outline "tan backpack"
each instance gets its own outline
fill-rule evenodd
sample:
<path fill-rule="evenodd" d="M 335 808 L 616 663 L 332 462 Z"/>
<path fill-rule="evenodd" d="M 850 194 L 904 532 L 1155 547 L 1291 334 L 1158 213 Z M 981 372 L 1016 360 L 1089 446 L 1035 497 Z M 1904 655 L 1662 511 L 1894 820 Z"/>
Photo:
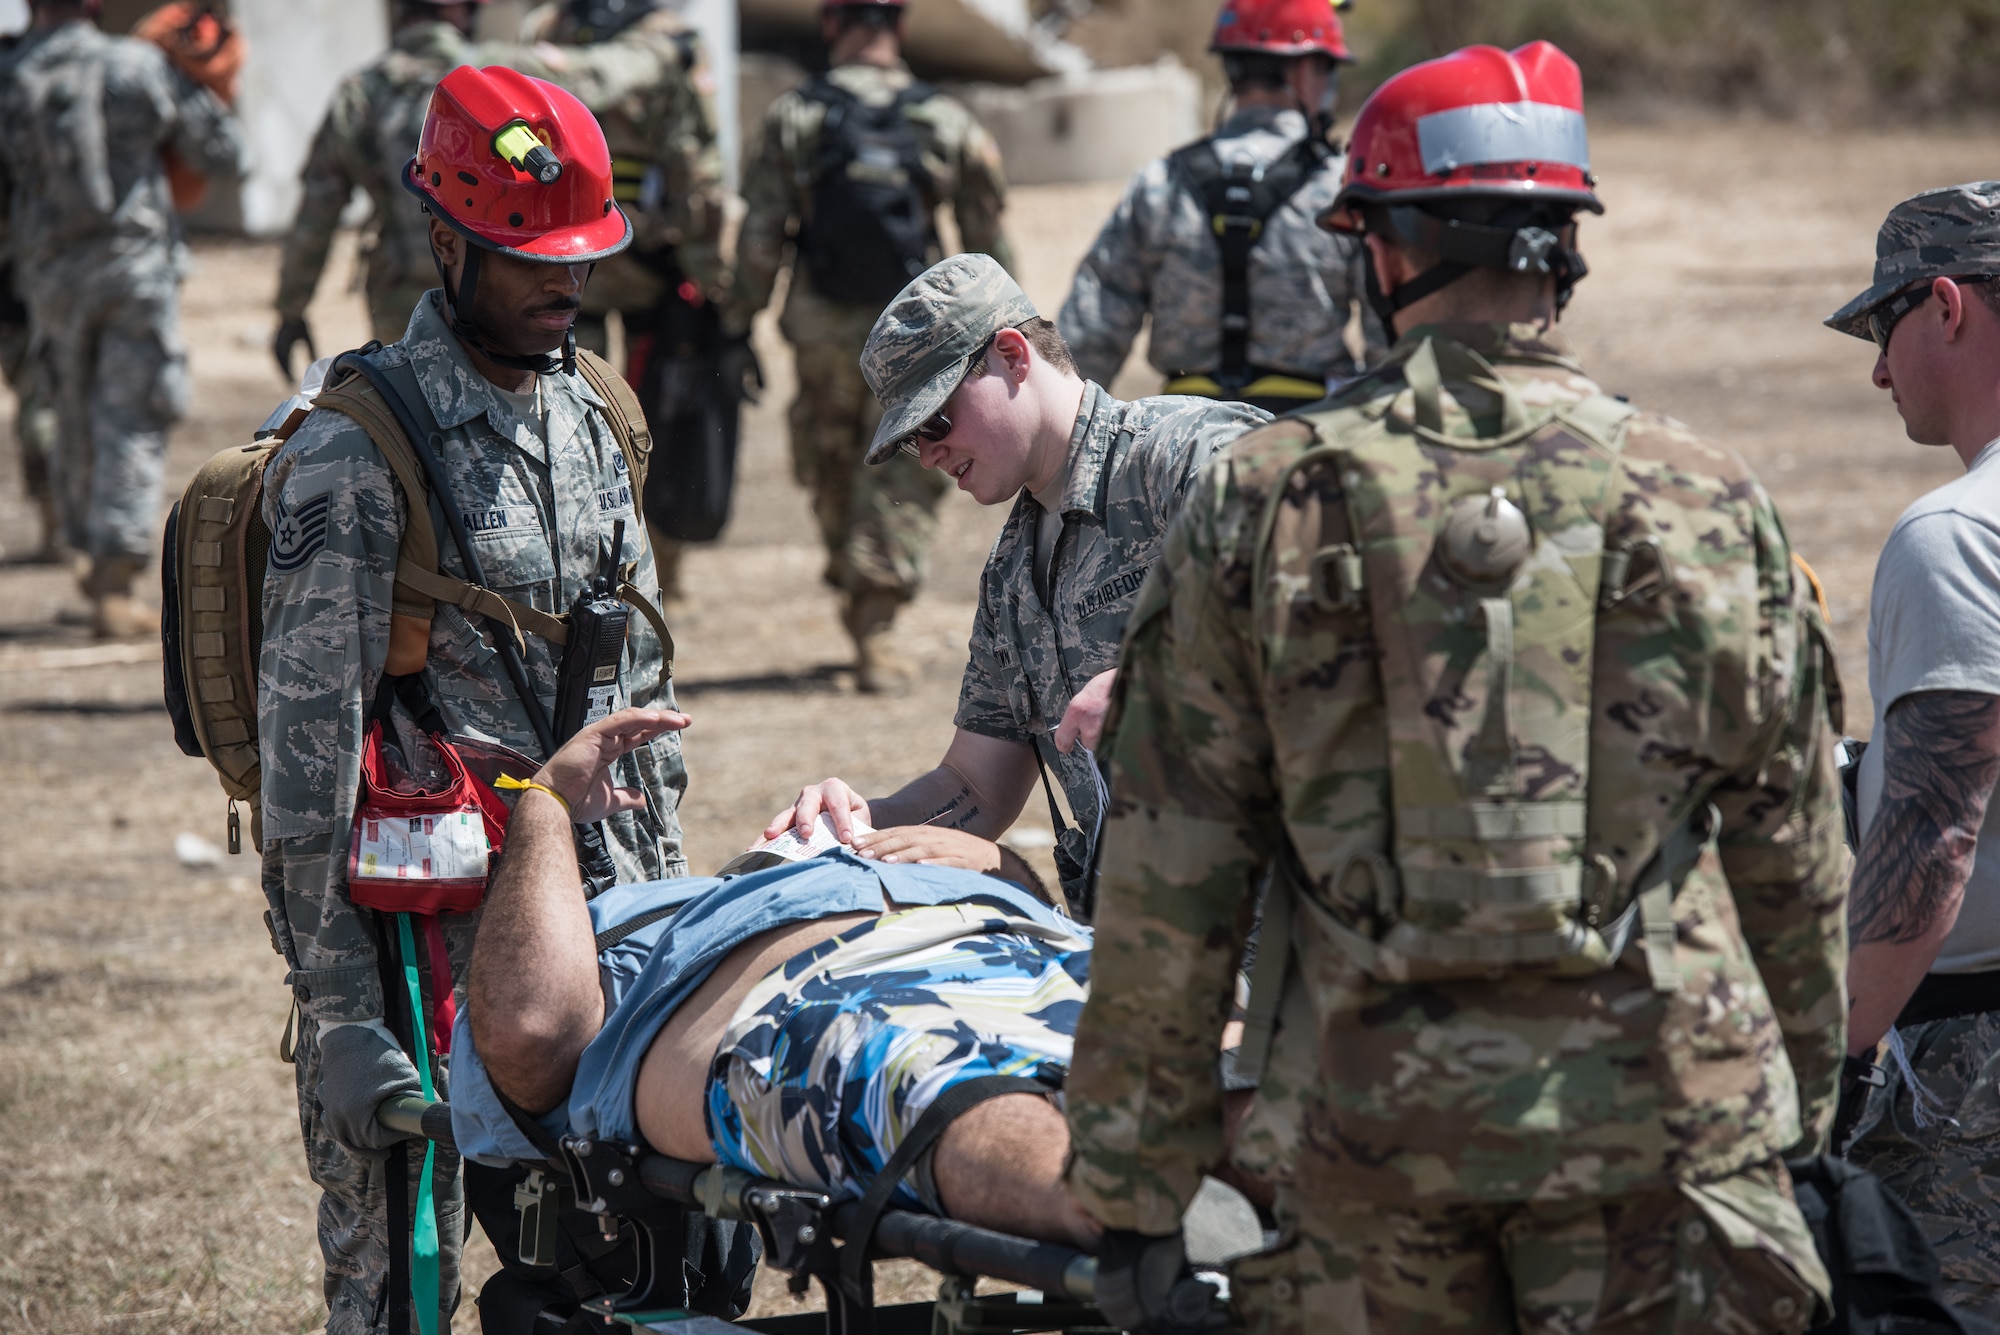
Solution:
<path fill-rule="evenodd" d="M 217 453 L 198 471 L 168 517 L 164 543 L 162 637 L 167 701 L 182 752 L 209 760 L 228 799 L 228 850 L 242 851 L 239 801 L 250 806 L 252 845 L 261 846 L 257 686 L 262 634 L 261 598 L 272 537 L 261 512 L 265 467 L 312 410 L 299 408 L 268 436 Z M 427 655 L 430 623 L 439 600 L 505 622 L 560 646 L 567 639 L 567 621 L 442 572 L 423 468 L 389 406 L 365 377 L 351 371 L 328 382 L 311 407 L 339 411 L 361 425 L 381 452 L 409 503 L 394 586 L 388 671 L 397 675 L 420 671 Z M 579 348 L 576 366 L 606 406 L 609 424 L 628 465 L 635 502 L 643 493 L 652 440 L 640 403 L 629 385 L 601 358 Z M 655 608 L 635 601 L 661 638 L 666 668 L 671 666 L 673 642 Z"/>

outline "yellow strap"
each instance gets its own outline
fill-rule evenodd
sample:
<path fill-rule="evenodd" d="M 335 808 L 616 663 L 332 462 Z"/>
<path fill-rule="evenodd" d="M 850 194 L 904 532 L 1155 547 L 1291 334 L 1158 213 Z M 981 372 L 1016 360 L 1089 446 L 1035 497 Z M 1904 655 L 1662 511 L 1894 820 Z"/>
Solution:
<path fill-rule="evenodd" d="M 1241 391 L 1243 398 L 1269 397 L 1298 398 L 1310 401 L 1317 401 L 1327 396 L 1325 384 L 1296 377 L 1275 374 L 1261 377 L 1248 385 Z"/>
<path fill-rule="evenodd" d="M 1812 568 L 1800 555 L 1795 552 L 1792 555 L 1792 561 L 1808 582 L 1813 592 L 1823 620 L 1830 626 L 1832 620 L 1829 605 L 1821 581 Z"/>
<path fill-rule="evenodd" d="M 543 792 L 557 801 L 567 813 L 571 812 L 571 805 L 563 795 L 547 785 L 531 779 L 525 781 L 503 773 L 493 781 L 493 786 L 497 789 L 505 791 L 520 791 L 535 790 Z"/>
<path fill-rule="evenodd" d="M 1173 395 L 1187 395 L 1211 398 L 1221 398 L 1224 394 L 1222 386 L 1211 377 L 1203 375 L 1186 375 L 1171 379 L 1163 386 L 1162 393 Z"/>

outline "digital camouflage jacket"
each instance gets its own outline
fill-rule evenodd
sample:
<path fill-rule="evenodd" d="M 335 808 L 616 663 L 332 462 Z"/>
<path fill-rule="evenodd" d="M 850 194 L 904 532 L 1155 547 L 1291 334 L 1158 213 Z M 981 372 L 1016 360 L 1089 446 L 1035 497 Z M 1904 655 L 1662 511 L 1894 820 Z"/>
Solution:
<path fill-rule="evenodd" d="M 1033 746 L 1056 777 L 1086 838 L 1097 828 L 1099 805 L 1092 762 L 1079 747 L 1066 755 L 1055 749 L 1052 736 L 1075 694 L 1094 677 L 1114 667 L 1130 611 L 1193 477 L 1210 456 L 1236 437 L 1270 419 L 1265 412 L 1245 405 L 1184 396 L 1159 396 L 1126 403 L 1087 383 L 1071 437 L 1062 529 L 1050 560 L 1048 603 L 1036 591 L 1032 566 L 1041 506 L 1025 491 L 1019 496 L 981 574 L 978 603 L 955 723 L 972 732 Z"/>
<path fill-rule="evenodd" d="M 1507 384 L 1535 467 L 1560 467 L 1599 448 L 1546 418 L 1598 394 L 1556 337 L 1533 326 L 1462 326 L 1414 330 L 1387 364 L 1318 406 L 1240 439 L 1198 477 L 1129 624 L 1108 742 L 1113 800 L 1103 838 L 1093 985 L 1067 1087 L 1078 1200 L 1108 1226 L 1167 1233 L 1223 1148 L 1215 1057 L 1260 875 L 1282 860 L 1300 890 L 1287 939 L 1258 945 L 1292 952 L 1269 1063 L 1235 1159 L 1315 1198 L 1448 1203 L 1606 1196 L 1725 1176 L 1825 1136 L 1843 1053 L 1846 855 L 1832 756 L 1838 687 L 1809 582 L 1797 572 L 1772 503 L 1742 460 L 1659 415 L 1630 415 L 1597 526 L 1570 529 L 1561 556 L 1589 563 L 1638 532 L 1658 538 L 1658 562 L 1616 584 L 1622 596 L 1595 613 L 1587 722 L 1587 823 L 1579 825 L 1590 883 L 1623 898 L 1669 838 L 1677 811 L 1716 808 L 1720 824 L 1673 880 L 1664 988 L 1650 979 L 1635 944 L 1620 966 L 1571 978 L 1517 969 L 1449 981 L 1389 983 L 1362 972 L 1325 924 L 1366 935 L 1385 905 L 1360 894 L 1391 849 L 1391 773 L 1422 764 L 1425 726 L 1453 735 L 1489 677 L 1470 655 L 1393 744 L 1384 698 L 1383 604 L 1343 605 L 1325 582 L 1340 564 L 1319 559 L 1355 537 L 1351 474 L 1332 458 L 1293 468 L 1307 450 L 1377 424 L 1389 445 L 1416 433 L 1415 351 L 1432 337 L 1445 370 L 1432 439 L 1476 452 L 1500 435 Z M 1413 471 L 1386 495 L 1419 514 L 1451 479 L 1444 463 Z M 1528 737 L 1512 760 L 1525 791 L 1565 778 Z M 1471 360 L 1454 346 L 1490 363 L 1476 376 L 1450 370 Z"/>
<path fill-rule="evenodd" d="M 1115 378 L 1146 318 L 1151 315 L 1147 360 L 1163 377 L 1213 373 L 1220 363 L 1223 284 L 1221 252 L 1207 211 L 1164 156 L 1140 168 L 1080 264 L 1057 322 L 1083 375 L 1108 385 Z M 1385 341 L 1379 322 L 1364 302 L 1364 252 L 1358 239 L 1328 232 L 1315 221 L 1337 195 L 1345 159 L 1333 154 L 1271 215 L 1250 252 L 1249 281 L 1251 320 L 1248 360 L 1254 366 L 1316 380 L 1354 375 L 1361 369 L 1343 338 L 1352 313 L 1360 308 L 1365 342 L 1378 359 Z M 1291 110 L 1252 108 L 1234 113 L 1210 141 L 1224 163 L 1267 167 L 1295 148 L 1308 132 L 1303 115 Z"/>
<path fill-rule="evenodd" d="M 408 501 L 366 431 L 346 415 L 324 409 L 310 416 L 269 462 L 265 483 L 265 517 L 273 535 L 263 600 L 264 628 L 258 682 L 263 841 L 283 858 L 284 912 L 296 946 L 295 990 L 318 1023 L 377 1018 L 382 1011 L 371 926 L 346 896 L 347 855 L 365 724 L 387 655 L 393 584 Z M 492 589 L 544 612 L 563 614 L 595 570 L 618 520 L 625 520 L 623 560 L 639 562 L 631 582 L 657 600 L 657 579 L 621 451 L 598 400 L 580 374 L 540 376 L 541 412 L 523 415 L 474 369 L 429 296 L 416 307 L 404 339 L 380 354 L 391 377 L 415 388 L 440 431 L 436 448 Z M 431 626 L 427 677 L 450 730 L 484 736 L 536 758 L 541 748 L 482 623 L 441 602 Z M 618 762 L 618 783 L 645 791 L 648 809 L 611 818 L 602 827 L 621 882 L 684 874 L 677 809 L 686 781 L 678 739 L 669 734 Z M 625 704 L 672 706 L 671 690 L 658 687 L 663 646 L 653 631 L 635 616 L 621 669 Z M 523 658 L 545 709 L 553 706 L 560 649 L 530 633 Z M 444 569 L 463 578 L 464 568 L 433 503 Z M 453 936 L 469 946 L 470 920 L 448 919 Z"/>

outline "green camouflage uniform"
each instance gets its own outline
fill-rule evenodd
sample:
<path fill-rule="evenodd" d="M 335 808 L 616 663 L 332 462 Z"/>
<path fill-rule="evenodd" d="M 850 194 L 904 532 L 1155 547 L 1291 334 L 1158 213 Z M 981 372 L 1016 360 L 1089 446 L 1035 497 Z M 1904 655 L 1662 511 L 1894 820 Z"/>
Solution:
<path fill-rule="evenodd" d="M 849 595 L 884 593 L 907 601 L 921 583 L 935 509 L 950 481 L 901 456 L 873 470 L 861 466 L 881 411 L 858 369 L 859 356 L 880 310 L 826 300 L 813 291 L 801 265 L 794 265 L 780 328 L 794 349 L 800 389 L 789 413 L 794 476 L 809 490 L 829 555 L 826 582 Z M 777 99 L 764 118 L 759 145 L 745 163 L 742 188 L 747 206 L 737 245 L 737 272 L 723 322 L 728 333 L 743 333 L 769 299 L 789 246 L 807 216 L 824 106 L 791 90 Z M 931 206 L 949 202 L 965 249 L 989 254 L 1011 269 L 1013 257 L 999 226 L 1005 190 L 997 146 L 964 106 L 941 93 L 908 109 L 927 142 L 923 158 L 933 186 Z M 885 105 L 914 81 L 907 69 L 853 64 L 833 69 L 827 77 L 871 106 Z"/>
<path fill-rule="evenodd" d="M 322 1027 L 384 1015 L 373 915 L 354 908 L 344 886 L 365 723 L 387 654 L 393 581 L 407 502 L 374 444 L 353 420 L 329 409 L 312 415 L 271 461 L 265 478 L 265 517 L 273 532 L 258 686 L 265 889 L 290 948 L 291 983 L 302 1015 L 296 1074 L 309 1168 L 324 1192 L 319 1217 L 331 1335 L 379 1329 L 387 1268 L 381 1160 L 346 1149 L 319 1128 L 317 1034 Z M 548 613 L 565 612 L 593 570 L 617 520 L 626 520 L 624 560 L 639 561 L 632 582 L 650 595 L 656 584 L 624 460 L 596 398 L 580 376 L 541 376 L 543 419 L 524 418 L 476 371 L 428 296 L 383 360 L 420 415 L 426 407 L 441 429 L 436 448 L 491 588 Z M 481 626 L 452 606 L 439 604 L 431 629 L 427 676 L 452 731 L 481 734 L 533 756 L 540 752 L 532 727 Z M 686 778 L 677 739 L 669 734 L 618 763 L 618 783 L 645 791 L 649 808 L 603 822 L 607 845 L 621 882 L 685 874 L 677 811 Z M 635 618 L 623 666 L 626 704 L 672 706 L 671 690 L 656 689 L 663 648 L 652 630 Z M 526 667 L 545 708 L 554 703 L 556 659 L 549 644 L 527 638 Z M 463 980 L 477 914 L 444 921 L 455 979 Z M 440 1202 L 460 1209 L 450 1170 L 440 1167 Z M 463 1229 L 440 1226 L 449 1267 Z M 453 543 L 441 536 L 447 570 L 462 575 Z"/>
<path fill-rule="evenodd" d="M 202 174 L 238 178 L 248 167 L 239 125 L 215 95 L 186 78 L 154 44 L 104 34 L 85 19 L 25 35 L 0 67 L 0 101 L 8 127 L 0 152 L 11 188 L 9 206 L 12 252 L 32 321 L 33 339 L 54 384 L 59 437 L 50 472 L 65 540 L 101 571 L 144 564 L 157 537 L 158 503 L 169 427 L 185 414 L 191 389 L 178 325 L 178 289 L 188 262 L 162 159 L 165 149 Z"/>
<path fill-rule="evenodd" d="M 728 280 L 721 253 L 724 206 L 723 176 L 713 103 L 714 79 L 695 33 L 671 10 L 657 9 L 619 33 L 613 41 L 592 47 L 534 48 L 555 72 L 549 76 L 577 95 L 598 116 L 613 160 L 614 194 L 634 225 L 633 243 L 624 253 L 601 263 L 584 295 L 584 319 L 578 323 L 579 341 L 601 352 L 605 349 L 604 316 L 613 309 L 634 314 L 656 307 L 684 277 L 692 279 L 706 297 L 720 296 Z M 541 35 L 551 42 L 569 42 L 565 17 L 556 12 Z"/>
<path fill-rule="evenodd" d="M 1096 676 L 1115 667 L 1129 612 L 1194 475 L 1219 447 L 1270 417 L 1249 406 L 1175 395 L 1123 403 L 1093 383 L 1087 385 L 1070 441 L 1067 485 L 1061 503 L 1064 522 L 1047 571 L 1047 599 L 1038 592 L 1033 565 L 1040 506 L 1026 491 L 1018 498 L 983 570 L 955 724 L 972 732 L 1034 747 L 1039 763 L 1053 771 L 1082 833 L 1069 853 L 1084 867 L 1101 817 L 1095 762 L 1081 745 L 1065 755 L 1054 747 L 1053 734 L 1076 692 Z M 1083 911 L 1081 878 L 1064 878 L 1072 911 Z"/>
<path fill-rule="evenodd" d="M 1526 502 L 1581 579 L 1645 533 L 1661 545 L 1612 586 L 1590 632 L 1589 719 L 1520 743 L 1497 776 L 1536 803 L 1580 777 L 1551 751 L 1581 754 L 1590 778 L 1572 855 L 1593 929 L 1686 827 L 1678 812 L 1714 806 L 1720 826 L 1678 869 L 1643 966 L 1567 976 L 1518 968 L 1431 982 L 1384 982 L 1352 962 L 1396 901 L 1355 891 L 1419 881 L 1401 855 L 1419 822 L 1390 829 L 1392 802 L 1414 768 L 1478 749 L 1472 729 L 1489 697 L 1530 718 L 1547 708 L 1539 689 L 1490 692 L 1504 677 L 1483 636 L 1383 642 L 1381 631 L 1436 601 L 1370 583 L 1373 614 L 1335 596 L 1340 547 L 1360 524 L 1434 512 L 1501 430 L 1538 476 L 1609 465 L 1568 423 L 1607 404 L 1554 337 L 1530 325 L 1414 330 L 1385 366 L 1303 415 L 1243 437 L 1198 477 L 1131 620 L 1109 734 L 1113 805 L 1104 831 L 1093 983 L 1067 1088 L 1077 1199 L 1110 1228 L 1171 1233 L 1206 1168 L 1224 1159 L 1216 1053 L 1260 875 L 1280 863 L 1297 884 L 1273 1049 L 1233 1160 L 1275 1181 L 1283 1244 L 1238 1266 L 1234 1292 L 1253 1330 L 1802 1330 L 1828 1289 L 1777 1157 L 1822 1142 L 1832 1114 L 1844 1036 L 1844 848 L 1829 729 L 1830 653 L 1770 501 L 1740 459 L 1659 416 L 1629 415 L 1597 521 L 1579 525 Z M 1316 439 L 1373 440 L 1370 458 L 1411 458 L 1409 476 L 1362 483 L 1325 457 L 1292 471 Z M 1449 649 L 1436 695 L 1399 719 L 1383 703 L 1395 663 Z M 1565 665 L 1535 657 L 1533 637 L 1514 671 L 1551 682 Z"/>
<path fill-rule="evenodd" d="M 1205 209 L 1164 156 L 1140 168 L 1079 266 L 1058 322 L 1082 375 L 1104 384 L 1113 383 L 1146 317 L 1152 316 L 1147 361 L 1165 378 L 1214 374 L 1220 364 L 1223 285 L 1221 250 Z M 1316 383 L 1352 377 L 1362 369 L 1343 338 L 1352 312 L 1361 309 L 1365 343 L 1380 357 L 1385 340 L 1379 321 L 1363 300 L 1365 251 L 1358 238 L 1326 231 L 1315 221 L 1337 195 L 1345 159 L 1334 154 L 1270 217 L 1251 250 L 1248 276 L 1251 306 L 1249 364 Z M 1223 163 L 1267 167 L 1292 151 L 1308 132 L 1304 116 L 1294 110 L 1259 107 L 1236 111 L 1211 140 Z"/>
<path fill-rule="evenodd" d="M 317 132 L 302 177 L 302 202 L 283 251 L 276 308 L 282 322 L 303 319 L 326 262 L 342 214 L 357 187 L 367 193 L 372 206 L 372 233 L 363 250 L 364 284 L 375 337 L 389 343 L 401 336 L 411 308 L 438 280 L 428 240 L 430 218 L 401 184 L 401 173 L 416 149 L 432 91 L 447 72 L 461 65 L 505 65 L 563 86 L 598 113 L 607 131 L 643 126 L 653 159 L 664 165 L 667 205 L 650 214 L 626 202 L 638 246 L 690 224 L 707 229 L 710 272 L 720 223 L 719 178 L 711 121 L 691 80 L 702 68 L 647 21 L 608 43 L 572 48 L 471 43 L 453 25 L 435 20 L 409 24 L 396 31 L 390 51 L 343 79 Z M 585 300 L 603 302 L 605 292 L 631 282 L 622 256 L 605 265 Z M 633 152 L 627 141 L 613 138 L 614 155 Z M 602 346 L 601 314 L 595 344 Z"/>

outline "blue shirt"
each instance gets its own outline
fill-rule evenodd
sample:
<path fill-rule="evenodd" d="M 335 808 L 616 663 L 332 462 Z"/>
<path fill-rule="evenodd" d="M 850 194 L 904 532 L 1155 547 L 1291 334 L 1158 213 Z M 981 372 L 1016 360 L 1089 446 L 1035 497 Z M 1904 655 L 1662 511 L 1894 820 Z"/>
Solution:
<path fill-rule="evenodd" d="M 731 952 L 752 938 L 775 928 L 841 914 L 950 903 L 984 903 L 1059 930 L 1089 934 L 1027 891 L 989 876 L 959 869 L 870 862 L 844 852 L 731 878 L 680 878 L 612 887 L 589 903 L 594 930 L 601 933 L 657 907 L 677 905 L 676 914 L 640 929 L 598 957 L 608 1016 L 602 1029 L 582 1053 L 569 1100 L 538 1120 L 556 1137 L 572 1133 L 619 1141 L 639 1141 L 633 1097 L 639 1065 L 653 1040 L 678 1008 Z M 490 1165 L 543 1158 L 500 1106 L 472 1040 L 468 1007 L 459 1011 L 453 1033 L 450 1099 L 454 1137 L 463 1156 Z"/>

